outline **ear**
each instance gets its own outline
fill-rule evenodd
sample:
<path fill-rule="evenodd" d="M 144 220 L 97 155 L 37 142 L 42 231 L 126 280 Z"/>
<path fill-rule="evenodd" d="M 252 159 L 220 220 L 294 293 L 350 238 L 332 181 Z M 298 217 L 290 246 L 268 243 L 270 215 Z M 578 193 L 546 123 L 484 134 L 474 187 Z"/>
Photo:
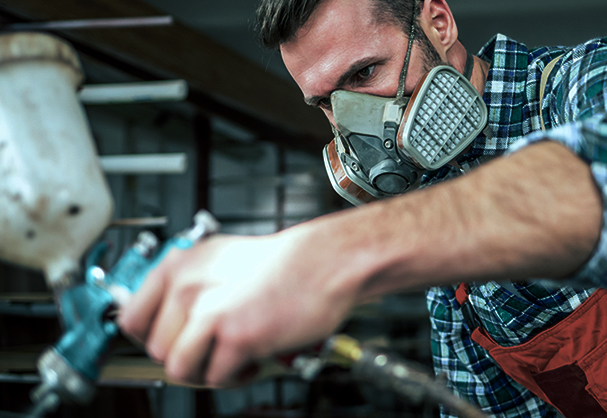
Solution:
<path fill-rule="evenodd" d="M 458 40 L 458 29 L 451 11 L 446 0 L 424 0 L 420 16 L 420 23 L 426 35 L 438 51 L 441 57 L 445 58 L 450 49 Z"/>

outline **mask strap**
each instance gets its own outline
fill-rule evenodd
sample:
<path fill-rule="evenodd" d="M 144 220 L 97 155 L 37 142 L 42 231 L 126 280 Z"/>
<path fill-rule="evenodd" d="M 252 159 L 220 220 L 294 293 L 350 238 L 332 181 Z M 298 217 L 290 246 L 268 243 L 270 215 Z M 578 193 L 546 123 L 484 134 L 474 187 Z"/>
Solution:
<path fill-rule="evenodd" d="M 467 52 L 467 57 L 465 67 L 463 74 L 466 79 L 470 81 L 474 66 L 474 59 L 472 54 L 468 51 Z"/>
<path fill-rule="evenodd" d="M 399 79 L 399 83 L 396 98 L 396 103 L 399 103 L 404 96 L 405 84 L 410 58 L 412 48 L 415 36 L 415 25 L 413 20 L 411 27 L 407 51 L 404 63 Z M 465 78 L 470 81 L 474 67 L 474 58 L 472 54 L 467 50 L 467 55 L 466 62 L 463 74 Z"/>
<path fill-rule="evenodd" d="M 413 21 L 411 25 L 411 30 L 410 30 L 408 46 L 406 55 L 403 67 L 401 71 L 397 93 L 396 98 L 396 103 L 400 102 L 404 95 L 405 85 L 406 78 L 409 64 L 412 47 L 413 45 L 415 29 L 415 19 L 413 16 Z"/>

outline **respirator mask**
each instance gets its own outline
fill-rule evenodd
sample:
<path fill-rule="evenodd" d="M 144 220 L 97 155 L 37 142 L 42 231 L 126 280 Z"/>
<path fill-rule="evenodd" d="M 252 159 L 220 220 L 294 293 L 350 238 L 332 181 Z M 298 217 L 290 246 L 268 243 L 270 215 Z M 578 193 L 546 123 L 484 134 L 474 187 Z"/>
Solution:
<path fill-rule="evenodd" d="M 359 205 L 383 198 L 394 196 L 418 188 L 423 174 L 427 171 L 438 169 L 456 158 L 479 134 L 487 125 L 487 109 L 479 93 L 469 81 L 473 65 L 473 58 L 469 53 L 464 76 L 450 66 L 437 66 L 421 79 L 411 97 L 404 97 L 404 87 L 413 38 L 413 29 L 409 39 L 409 46 L 400 78 L 397 98 L 388 98 L 353 92 L 338 90 L 331 93 L 331 102 L 335 123 L 333 127 L 335 138 L 324 148 L 323 157 L 331 184 L 338 194 L 354 205 Z"/>

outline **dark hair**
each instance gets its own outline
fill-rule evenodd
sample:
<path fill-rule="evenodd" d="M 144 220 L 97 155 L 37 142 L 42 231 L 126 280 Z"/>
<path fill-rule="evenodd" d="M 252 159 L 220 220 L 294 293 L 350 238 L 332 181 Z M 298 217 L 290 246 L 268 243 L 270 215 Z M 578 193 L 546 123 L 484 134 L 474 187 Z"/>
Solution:
<path fill-rule="evenodd" d="M 259 39 L 262 45 L 268 48 L 277 49 L 280 45 L 292 40 L 295 35 L 306 23 L 312 14 L 323 0 L 261 0 L 256 13 L 256 27 Z M 374 12 L 379 22 L 392 23 L 399 26 L 408 34 L 411 23 L 415 18 L 415 38 L 419 40 L 425 38 L 422 30 L 417 21 L 422 3 L 420 0 L 371 0 L 374 4 Z"/>

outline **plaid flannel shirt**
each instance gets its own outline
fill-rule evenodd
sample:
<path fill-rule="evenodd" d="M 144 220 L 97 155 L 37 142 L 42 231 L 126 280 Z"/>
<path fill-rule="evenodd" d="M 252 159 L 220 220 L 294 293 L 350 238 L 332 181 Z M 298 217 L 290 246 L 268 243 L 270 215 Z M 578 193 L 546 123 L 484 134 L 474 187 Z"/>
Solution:
<path fill-rule="evenodd" d="M 490 138 L 481 135 L 474 141 L 472 149 L 461 161 L 477 166 L 483 157 L 511 153 L 548 136 L 567 145 L 589 164 L 603 196 L 603 206 L 607 207 L 607 38 L 593 40 L 573 48 L 545 47 L 532 50 L 502 35 L 497 35 L 478 53 L 481 58 L 491 63 L 484 96 L 488 109 L 489 126 L 494 135 Z M 432 347 L 435 372 L 446 375 L 449 384 L 457 394 L 480 406 L 487 415 L 498 417 L 557 417 L 557 411 L 505 374 L 484 349 L 471 340 L 471 331 L 465 323 L 455 296 L 455 286 L 444 286 L 428 289 L 427 300 L 432 326 Z M 503 346 L 519 345 L 563 319 L 592 294 L 594 286 L 607 286 L 607 222 L 604 223 L 601 239 L 591 259 L 577 274 L 558 286 L 539 280 L 522 283 L 471 283 L 470 301 L 483 326 L 497 343 Z M 542 110 L 547 130 L 546 134 L 541 132 L 539 94 L 542 71 L 550 61 L 561 56 L 547 83 Z M 425 182 L 429 184 L 458 175 L 451 168 L 429 175 Z M 442 411 L 445 417 L 452 416 Z"/>

